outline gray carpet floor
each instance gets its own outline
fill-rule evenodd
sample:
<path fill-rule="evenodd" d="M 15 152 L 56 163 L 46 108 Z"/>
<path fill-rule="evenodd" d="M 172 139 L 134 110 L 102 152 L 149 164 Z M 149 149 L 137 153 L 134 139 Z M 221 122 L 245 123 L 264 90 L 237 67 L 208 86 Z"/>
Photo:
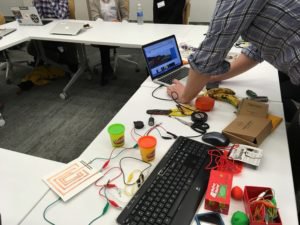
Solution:
<path fill-rule="evenodd" d="M 116 73 L 117 79 L 111 81 L 105 86 L 100 86 L 100 74 L 94 74 L 88 80 L 88 72 L 77 81 L 72 87 L 69 92 L 70 98 L 63 100 L 59 98 L 59 94 L 68 81 L 67 77 L 62 78 L 55 80 L 44 86 L 37 86 L 28 91 L 25 91 L 18 95 L 17 92 L 20 89 L 16 85 L 24 75 L 31 70 L 27 69 L 16 68 L 13 75 L 13 84 L 9 85 L 5 84 L 5 75 L 4 71 L 0 71 L 0 101 L 6 104 L 2 113 L 6 122 L 5 126 L 0 128 L 0 147 L 7 149 L 61 162 L 68 162 L 78 157 L 121 108 L 133 94 L 147 77 L 144 62 L 139 50 L 130 50 L 119 49 L 120 54 L 131 53 L 142 68 L 139 73 L 135 71 L 135 66 L 122 61 L 119 62 Z M 100 55 L 98 49 L 91 47 L 87 47 L 90 68 L 100 61 Z"/>

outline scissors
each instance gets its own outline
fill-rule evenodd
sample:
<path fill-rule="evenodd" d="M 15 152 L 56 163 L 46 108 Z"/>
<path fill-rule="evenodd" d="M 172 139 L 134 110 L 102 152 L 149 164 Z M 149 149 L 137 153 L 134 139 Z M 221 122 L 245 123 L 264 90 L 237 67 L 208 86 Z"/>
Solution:
<path fill-rule="evenodd" d="M 209 126 L 208 124 L 204 122 L 205 123 L 195 122 L 188 122 L 179 118 L 175 117 L 171 117 L 177 120 L 183 124 L 188 126 L 192 128 L 195 131 L 201 134 L 205 134 L 207 130 L 208 128 L 209 130 Z"/>

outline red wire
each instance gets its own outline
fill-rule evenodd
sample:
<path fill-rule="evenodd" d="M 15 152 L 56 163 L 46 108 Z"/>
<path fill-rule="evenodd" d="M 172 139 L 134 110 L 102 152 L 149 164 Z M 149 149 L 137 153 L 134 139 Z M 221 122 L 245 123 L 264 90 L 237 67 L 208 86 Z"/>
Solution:
<path fill-rule="evenodd" d="M 241 172 L 242 168 L 242 163 L 238 163 L 233 160 L 229 160 L 227 157 L 228 153 L 228 151 L 213 150 L 209 150 L 208 153 L 210 156 L 210 161 L 206 167 L 205 168 L 205 169 L 210 170 L 216 170 L 229 172 L 234 174 L 239 173 Z M 212 166 L 213 161 L 215 164 L 215 166 Z"/>
<path fill-rule="evenodd" d="M 112 170 L 117 169 L 121 172 L 120 173 L 111 179 L 110 178 L 109 183 L 115 180 L 121 176 L 122 174 L 122 169 L 121 171 L 120 167 L 113 167 L 111 168 L 104 173 L 95 183 L 96 186 L 98 187 L 102 187 L 106 185 L 107 184 L 98 184 L 99 181 L 103 179 L 101 178 L 104 178 L 107 174 L 111 172 Z"/>

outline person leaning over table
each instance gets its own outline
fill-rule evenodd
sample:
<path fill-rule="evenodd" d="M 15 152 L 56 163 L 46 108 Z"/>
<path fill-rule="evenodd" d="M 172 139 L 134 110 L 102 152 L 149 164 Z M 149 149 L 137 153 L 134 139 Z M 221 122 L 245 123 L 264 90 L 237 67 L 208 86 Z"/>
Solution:
<path fill-rule="evenodd" d="M 128 0 L 89 0 L 91 18 L 94 20 L 103 21 L 111 21 L 118 22 L 127 21 L 129 17 L 129 4 Z M 100 45 L 99 47 L 101 58 L 102 69 L 101 80 L 101 84 L 104 86 L 113 75 L 113 70 L 110 63 L 110 50 L 111 46 Z"/>
<path fill-rule="evenodd" d="M 300 93 L 300 21 L 299 17 L 300 13 L 300 1 L 292 0 L 217 0 L 214 14 L 204 41 L 200 45 L 196 52 L 189 56 L 189 63 L 191 67 L 189 73 L 188 80 L 185 86 L 177 80 L 174 80 L 172 85 L 167 88 L 167 92 L 170 96 L 174 92 L 178 93 L 178 101 L 182 103 L 189 103 L 201 91 L 208 82 L 220 81 L 234 77 L 248 70 L 264 60 L 268 62 L 286 75 L 297 88 Z M 225 61 L 225 57 L 231 48 L 240 36 L 246 41 L 250 43 L 249 48 L 244 48 L 238 58 L 230 64 Z M 293 97 L 299 97 L 295 91 Z"/>
<path fill-rule="evenodd" d="M 76 45 L 71 43 L 59 42 L 43 41 L 43 46 L 45 50 L 47 56 L 51 59 L 59 63 L 66 64 L 72 72 L 76 72 L 78 67 L 78 61 L 77 56 Z M 69 19 L 69 7 L 68 0 L 33 0 L 32 3 L 37 9 L 38 13 L 41 18 L 62 19 Z M 31 41 L 28 47 L 28 52 L 36 58 L 37 57 L 37 53 Z"/>

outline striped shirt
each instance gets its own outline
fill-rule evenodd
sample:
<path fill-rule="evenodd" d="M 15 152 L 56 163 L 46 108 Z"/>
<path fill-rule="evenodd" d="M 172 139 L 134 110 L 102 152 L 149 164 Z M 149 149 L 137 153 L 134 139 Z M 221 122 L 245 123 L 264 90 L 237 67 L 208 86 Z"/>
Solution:
<path fill-rule="evenodd" d="M 68 0 L 33 0 L 33 5 L 37 8 L 38 14 L 39 12 L 40 17 L 44 18 L 48 18 L 65 19 L 69 18 L 69 13 Z"/>
<path fill-rule="evenodd" d="M 221 74 L 226 72 L 230 69 L 230 64 L 224 60 L 229 51 L 240 36 L 246 41 L 250 43 L 249 47 L 242 50 L 245 55 L 259 62 L 265 60 L 281 71 L 289 75 L 291 81 L 295 84 L 300 85 L 300 0 L 217 0 L 215 11 L 206 38 L 200 45 L 196 52 L 189 57 L 191 67 L 201 73 L 212 74 Z"/>

